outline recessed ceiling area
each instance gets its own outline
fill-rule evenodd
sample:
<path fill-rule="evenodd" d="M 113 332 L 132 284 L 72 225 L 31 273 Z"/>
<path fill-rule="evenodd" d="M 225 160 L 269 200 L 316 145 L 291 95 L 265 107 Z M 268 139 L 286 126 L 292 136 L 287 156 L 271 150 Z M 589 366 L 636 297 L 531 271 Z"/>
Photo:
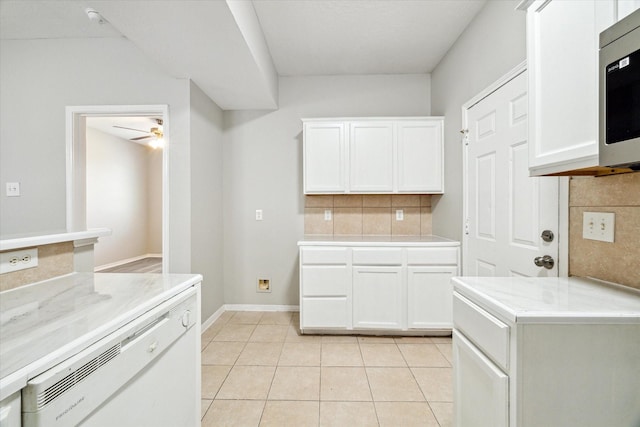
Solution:
<path fill-rule="evenodd" d="M 224 0 L 167 0 L 163 1 L 133 0 L 122 1 L 100 0 L 0 0 L 0 36 L 1 40 L 125 37 L 170 75 L 180 78 L 190 78 L 223 110 L 277 109 L 278 76 L 340 75 L 345 74 L 419 74 L 430 73 L 485 4 L 486 0 Z M 108 21 L 102 25 L 88 19 L 85 10 L 88 6 L 95 9 Z"/>

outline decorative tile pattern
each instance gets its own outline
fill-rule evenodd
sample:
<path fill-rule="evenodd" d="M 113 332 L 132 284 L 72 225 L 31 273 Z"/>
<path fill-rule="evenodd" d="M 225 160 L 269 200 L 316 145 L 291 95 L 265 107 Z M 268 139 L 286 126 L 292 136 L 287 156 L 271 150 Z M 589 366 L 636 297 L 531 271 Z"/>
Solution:
<path fill-rule="evenodd" d="M 423 236 L 432 234 L 431 195 L 404 194 L 398 195 L 311 195 L 305 196 L 304 223 L 304 235 L 329 236 L 333 235 L 354 236 L 388 236 L 392 235 L 405 236 Z M 395 221 L 395 213 L 397 209 L 404 209 L 404 221 Z M 332 209 L 332 220 L 324 220 L 325 209 Z"/>
<path fill-rule="evenodd" d="M 640 272 L 638 261 L 640 257 L 640 198 L 640 172 L 600 177 L 575 177 L 570 180 L 569 213 L 569 274 L 576 276 L 587 276 L 613 282 L 640 289 Z M 583 212 L 615 212 L 615 243 L 601 242 L 582 238 Z"/>

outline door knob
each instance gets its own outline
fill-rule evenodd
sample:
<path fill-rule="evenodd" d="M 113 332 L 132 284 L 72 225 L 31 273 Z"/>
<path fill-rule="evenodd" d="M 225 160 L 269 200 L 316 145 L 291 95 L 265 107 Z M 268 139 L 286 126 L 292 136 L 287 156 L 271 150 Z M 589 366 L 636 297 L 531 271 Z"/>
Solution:
<path fill-rule="evenodd" d="M 553 268 L 555 263 L 554 259 L 550 256 L 548 255 L 544 255 L 546 256 L 540 256 L 535 258 L 534 261 L 535 265 L 539 267 L 543 267 L 547 269 L 551 269 Z"/>

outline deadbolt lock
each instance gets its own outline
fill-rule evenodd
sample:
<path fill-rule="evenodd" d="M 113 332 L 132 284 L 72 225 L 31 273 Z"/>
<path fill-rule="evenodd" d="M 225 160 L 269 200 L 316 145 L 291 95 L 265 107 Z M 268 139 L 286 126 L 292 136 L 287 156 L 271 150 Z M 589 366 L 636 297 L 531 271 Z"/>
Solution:
<path fill-rule="evenodd" d="M 542 240 L 546 242 L 552 242 L 554 238 L 554 233 L 550 230 L 544 230 L 541 235 Z"/>

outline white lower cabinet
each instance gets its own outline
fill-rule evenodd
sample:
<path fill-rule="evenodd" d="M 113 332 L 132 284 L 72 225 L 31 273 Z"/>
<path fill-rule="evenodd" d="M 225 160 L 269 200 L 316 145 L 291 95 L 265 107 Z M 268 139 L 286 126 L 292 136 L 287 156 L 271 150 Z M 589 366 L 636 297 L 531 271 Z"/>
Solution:
<path fill-rule="evenodd" d="M 402 329 L 403 311 L 403 272 L 401 267 L 388 267 L 353 267 L 353 328 L 394 329 Z"/>
<path fill-rule="evenodd" d="M 459 272 L 459 243 L 451 241 L 450 246 L 428 247 L 404 246 L 399 242 L 392 246 L 361 245 L 355 246 L 328 246 L 320 244 L 316 246 L 306 243 L 300 247 L 300 327 L 303 333 L 307 330 L 388 332 L 413 331 L 449 332 L 452 328 L 452 288 L 450 279 Z"/>
<path fill-rule="evenodd" d="M 453 386 L 456 400 L 454 417 L 458 426 L 485 426 L 500 427 L 509 425 L 509 377 L 503 372 L 477 348 L 462 335 L 453 330 L 453 363 L 457 370 Z"/>
<path fill-rule="evenodd" d="M 459 273 L 456 266 L 436 266 L 422 267 L 408 266 L 407 275 L 408 329 L 419 329 L 437 326 L 448 328 L 452 328 L 452 291 L 451 278 Z"/>
<path fill-rule="evenodd" d="M 535 290 L 525 294 L 521 287 L 511 293 L 508 288 L 514 284 L 501 282 L 506 287 L 492 286 L 490 296 L 454 285 L 453 309 L 454 425 L 458 427 L 479 426 L 537 427 L 542 426 L 638 426 L 640 422 L 640 393 L 637 385 L 640 374 L 640 325 L 635 318 L 625 319 L 615 311 L 617 305 L 628 314 L 630 310 L 622 303 L 611 303 L 611 312 L 601 308 L 609 302 L 592 287 L 576 291 L 569 297 L 559 284 L 552 287 L 559 290 L 554 296 L 551 287 L 538 295 Z M 536 279 L 524 278 L 528 287 L 536 288 Z M 455 284 L 476 279 L 461 277 L 454 279 Z M 582 309 L 581 302 L 596 314 Z M 572 307 L 570 311 L 562 311 L 564 306 Z M 494 299 L 499 294 L 504 300 Z M 463 295 L 457 289 L 467 292 Z M 629 299 L 636 297 L 629 293 Z"/>

